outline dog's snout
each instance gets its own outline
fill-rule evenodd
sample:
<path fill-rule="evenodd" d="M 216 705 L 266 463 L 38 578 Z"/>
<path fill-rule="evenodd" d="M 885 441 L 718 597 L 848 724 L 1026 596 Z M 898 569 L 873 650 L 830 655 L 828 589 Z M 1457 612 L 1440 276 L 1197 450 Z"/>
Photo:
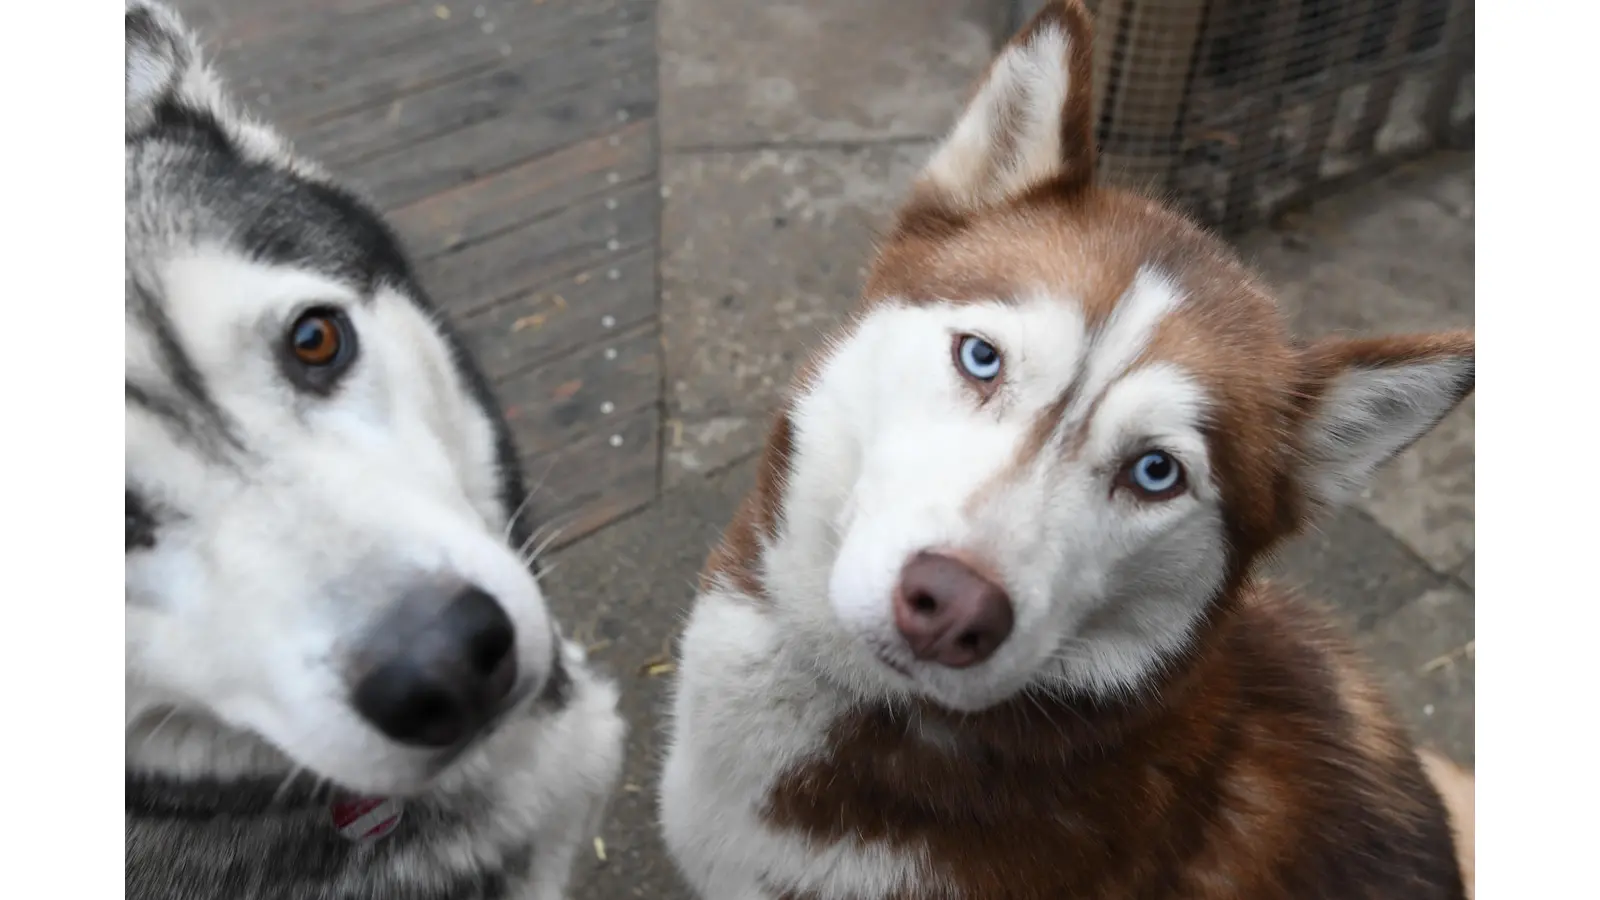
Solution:
<path fill-rule="evenodd" d="M 944 554 L 925 552 L 915 555 L 903 569 L 894 596 L 895 624 L 916 658 L 951 668 L 963 668 L 980 663 L 992 656 L 1010 635 L 1015 621 L 1011 601 L 1003 588 L 962 561 Z"/>
<path fill-rule="evenodd" d="M 355 683 L 352 703 L 360 714 L 391 739 L 406 745 L 443 748 L 457 745 L 474 735 L 494 717 L 516 682 L 515 629 L 509 616 L 496 599 L 475 586 L 460 591 L 433 616 L 403 615 L 388 623 L 377 637 L 391 652 L 373 660 L 370 670 Z"/>

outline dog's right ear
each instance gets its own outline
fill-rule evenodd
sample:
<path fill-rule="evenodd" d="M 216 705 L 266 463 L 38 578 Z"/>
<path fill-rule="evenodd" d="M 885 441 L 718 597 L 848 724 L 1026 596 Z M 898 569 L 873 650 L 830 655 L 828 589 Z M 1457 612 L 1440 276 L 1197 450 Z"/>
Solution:
<path fill-rule="evenodd" d="M 1001 204 L 1049 181 L 1067 192 L 1087 186 L 1093 178 L 1095 159 L 1092 73 L 1093 63 L 1091 18 L 1081 0 L 1053 0 L 1003 48 L 990 67 L 958 121 L 918 178 L 912 206 L 957 217 Z"/>
<path fill-rule="evenodd" d="M 147 127 L 158 105 L 175 93 L 189 69 L 198 63 L 198 46 L 177 13 L 163 4 L 144 0 L 127 0 L 125 16 L 125 133 L 130 135 Z"/>
<path fill-rule="evenodd" d="M 1354 499 L 1367 486 L 1376 470 L 1419 439 L 1474 391 L 1475 382 L 1475 336 L 1469 331 L 1451 332 L 1354 339 L 1331 337 L 1313 343 L 1302 351 L 1302 381 L 1293 388 L 1294 399 L 1308 410 L 1301 435 L 1304 451 L 1302 478 L 1313 502 L 1326 510 Z"/>

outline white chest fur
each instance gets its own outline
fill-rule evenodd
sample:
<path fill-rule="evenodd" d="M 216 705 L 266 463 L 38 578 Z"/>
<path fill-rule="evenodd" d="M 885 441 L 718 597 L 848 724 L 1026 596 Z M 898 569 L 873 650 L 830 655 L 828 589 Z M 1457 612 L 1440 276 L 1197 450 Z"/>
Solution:
<path fill-rule="evenodd" d="M 844 699 L 797 664 L 779 626 L 756 601 L 734 593 L 714 592 L 699 597 L 684 635 L 660 798 L 663 837 L 683 874 L 704 900 L 770 900 L 775 891 L 792 890 L 828 900 L 869 900 L 930 878 L 926 860 L 881 846 L 848 841 L 823 845 L 800 833 L 776 830 L 761 818 L 771 790 L 786 771 L 823 751 L 827 729 L 844 708 Z"/>

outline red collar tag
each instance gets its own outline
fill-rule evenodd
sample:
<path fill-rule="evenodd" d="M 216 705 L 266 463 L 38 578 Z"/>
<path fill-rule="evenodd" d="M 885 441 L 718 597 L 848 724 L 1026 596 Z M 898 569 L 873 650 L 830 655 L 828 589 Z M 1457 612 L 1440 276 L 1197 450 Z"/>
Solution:
<path fill-rule="evenodd" d="M 395 830 L 402 817 L 403 807 L 401 801 L 391 798 L 368 798 L 334 803 L 329 807 L 333 824 L 340 834 L 349 840 L 360 843 L 372 842 L 387 836 Z"/>

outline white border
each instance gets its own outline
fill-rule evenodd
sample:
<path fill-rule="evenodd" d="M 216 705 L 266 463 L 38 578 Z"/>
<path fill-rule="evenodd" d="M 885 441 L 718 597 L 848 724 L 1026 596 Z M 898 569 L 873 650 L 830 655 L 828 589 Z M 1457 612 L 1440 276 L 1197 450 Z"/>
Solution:
<path fill-rule="evenodd" d="M 8 824 L 0 895 L 121 897 L 123 838 L 118 832 L 114 797 L 124 790 L 116 760 L 115 670 L 124 656 L 113 604 L 116 575 L 110 507 L 121 469 L 115 462 L 115 371 L 118 327 L 109 306 L 115 295 L 115 246 L 124 240 L 116 218 L 115 99 L 122 34 L 101 1 L 85 5 L 50 2 L 6 4 L 0 67 L 5 126 L 0 163 L 4 180 L 5 352 L 0 353 L 0 416 L 4 416 L 0 489 L 9 536 L 4 542 L 3 624 L 0 628 L 0 684 L 5 692 L 0 760 Z"/>
<path fill-rule="evenodd" d="M 1594 103 L 1600 12 L 1592 4 L 1487 4 L 1476 28 L 1475 103 L 1481 123 L 1476 153 L 1478 245 L 1476 318 L 1488 365 L 1477 382 L 1478 458 L 1476 596 L 1485 601 L 1477 607 L 1478 896 L 1491 899 L 1595 896 L 1600 789 L 1595 785 L 1600 657 L 1600 525 L 1590 516 L 1600 498 L 1596 484 L 1580 474 L 1597 443 L 1593 423 L 1600 414 L 1597 340 L 1600 336 L 1600 195 Z"/>
<path fill-rule="evenodd" d="M 1600 134 L 1593 109 L 1600 12 L 1584 4 L 1486 4 L 1474 82 L 1481 129 L 1477 140 L 1480 328 L 1489 365 L 1478 385 L 1480 485 L 1477 500 L 1478 653 L 1479 897 L 1574 897 L 1593 890 L 1600 793 L 1594 777 L 1600 657 L 1600 525 L 1588 517 L 1600 495 L 1587 475 L 1593 420 L 1600 416 L 1600 293 L 1595 272 L 1600 258 Z M 116 896 L 122 848 L 115 829 L 115 666 L 123 655 L 110 605 L 115 579 L 108 509 L 118 471 L 111 442 L 117 328 L 105 305 L 114 294 L 115 197 L 115 20 L 58 3 L 9 3 L 0 62 L 8 133 L 0 145 L 7 188 L 7 352 L 0 353 L 6 437 L 0 478 L 12 538 L 5 541 L 5 619 L 0 631 L 7 736 L 0 744 L 11 837 L 2 893 L 29 896 L 61 890 L 92 897 Z"/>

